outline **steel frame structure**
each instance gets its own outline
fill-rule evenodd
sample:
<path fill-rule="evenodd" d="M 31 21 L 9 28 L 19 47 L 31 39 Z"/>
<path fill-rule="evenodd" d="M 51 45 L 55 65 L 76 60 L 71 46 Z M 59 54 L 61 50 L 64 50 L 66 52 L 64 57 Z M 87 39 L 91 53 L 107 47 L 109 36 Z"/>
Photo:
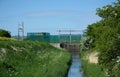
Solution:
<path fill-rule="evenodd" d="M 24 38 L 24 23 L 23 22 L 20 24 L 18 24 L 18 40 L 23 40 Z"/>
<path fill-rule="evenodd" d="M 69 39 L 71 45 L 72 36 L 71 38 L 72 35 L 72 32 L 82 32 L 82 30 L 57 30 L 58 33 L 59 31 L 59 38 L 60 40 L 61 32 L 69 32 Z M 60 41 L 59 40 L 59 42 L 60 42 Z"/>

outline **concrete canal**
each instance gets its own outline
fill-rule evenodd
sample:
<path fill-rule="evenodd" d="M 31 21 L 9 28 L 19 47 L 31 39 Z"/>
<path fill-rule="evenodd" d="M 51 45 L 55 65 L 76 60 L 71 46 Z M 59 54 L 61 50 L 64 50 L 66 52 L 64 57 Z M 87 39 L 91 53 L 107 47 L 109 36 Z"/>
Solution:
<path fill-rule="evenodd" d="M 71 65 L 68 72 L 68 77 L 84 77 L 82 76 L 82 72 L 81 61 L 79 56 L 80 50 L 80 44 L 78 43 L 60 43 L 60 47 L 65 49 L 72 54 L 72 60 Z"/>
<path fill-rule="evenodd" d="M 82 77 L 82 72 L 81 65 L 81 61 L 79 57 L 79 54 L 73 54 L 72 57 L 72 63 L 69 70 L 68 75 L 68 77 Z"/>

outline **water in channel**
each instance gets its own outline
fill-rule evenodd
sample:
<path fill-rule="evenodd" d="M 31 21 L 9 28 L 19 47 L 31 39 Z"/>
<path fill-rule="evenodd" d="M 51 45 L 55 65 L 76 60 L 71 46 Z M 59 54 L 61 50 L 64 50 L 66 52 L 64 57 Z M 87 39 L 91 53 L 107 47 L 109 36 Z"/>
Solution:
<path fill-rule="evenodd" d="M 76 54 L 72 55 L 72 63 L 69 70 L 68 75 L 68 77 L 82 77 L 82 72 L 81 65 L 81 61 L 79 57 L 79 54 Z"/>

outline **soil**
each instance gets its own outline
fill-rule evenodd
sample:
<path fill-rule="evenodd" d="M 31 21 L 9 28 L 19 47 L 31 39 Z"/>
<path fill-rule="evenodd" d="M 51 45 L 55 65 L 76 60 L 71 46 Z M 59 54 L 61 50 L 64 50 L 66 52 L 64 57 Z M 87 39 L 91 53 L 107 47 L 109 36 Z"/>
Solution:
<path fill-rule="evenodd" d="M 86 58 L 90 63 L 94 63 L 97 64 L 98 62 L 98 52 L 92 52 L 88 54 Z"/>

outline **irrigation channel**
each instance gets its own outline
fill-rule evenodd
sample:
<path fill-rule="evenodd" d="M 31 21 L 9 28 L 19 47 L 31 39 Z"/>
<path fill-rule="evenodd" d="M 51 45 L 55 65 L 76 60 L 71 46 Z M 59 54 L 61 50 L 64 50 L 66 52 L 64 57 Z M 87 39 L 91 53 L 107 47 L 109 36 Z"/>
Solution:
<path fill-rule="evenodd" d="M 60 46 L 61 48 L 65 48 L 66 50 L 72 54 L 72 60 L 71 65 L 68 72 L 68 77 L 84 77 L 82 75 L 83 69 L 82 71 L 81 61 L 79 56 L 80 50 L 80 44 L 76 43 L 61 43 Z"/>
<path fill-rule="evenodd" d="M 68 75 L 68 77 L 82 77 L 82 72 L 81 61 L 79 57 L 79 54 L 72 54 L 72 63 L 69 70 Z"/>

